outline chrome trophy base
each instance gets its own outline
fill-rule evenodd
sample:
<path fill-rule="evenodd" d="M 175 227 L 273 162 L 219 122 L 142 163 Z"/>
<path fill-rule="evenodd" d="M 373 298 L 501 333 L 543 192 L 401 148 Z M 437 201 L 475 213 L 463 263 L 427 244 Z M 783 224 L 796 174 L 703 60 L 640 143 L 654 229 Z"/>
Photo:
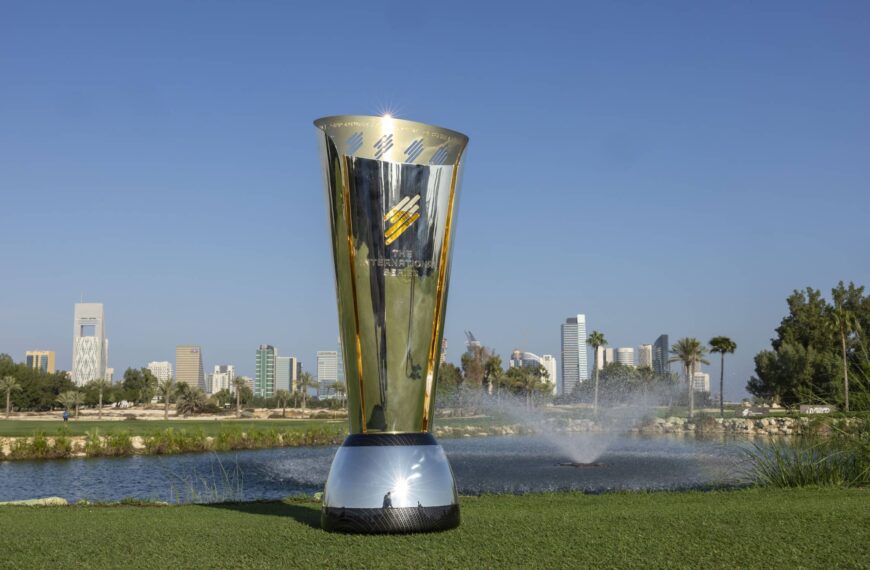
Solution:
<path fill-rule="evenodd" d="M 403 533 L 447 530 L 458 526 L 460 521 L 458 498 L 452 472 L 443 449 L 430 433 L 406 433 L 402 434 L 354 434 L 349 436 L 338 450 L 331 467 L 323 497 L 321 520 L 323 529 L 330 531 L 360 533 Z"/>

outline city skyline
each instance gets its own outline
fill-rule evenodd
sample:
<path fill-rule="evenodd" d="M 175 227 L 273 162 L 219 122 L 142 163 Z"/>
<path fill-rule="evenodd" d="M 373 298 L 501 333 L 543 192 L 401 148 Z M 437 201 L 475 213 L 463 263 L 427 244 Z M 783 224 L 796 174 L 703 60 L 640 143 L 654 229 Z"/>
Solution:
<path fill-rule="evenodd" d="M 115 373 L 154 360 L 173 360 L 175 343 L 198 342 L 208 363 L 232 362 L 252 374 L 253 350 L 264 341 L 289 349 L 312 368 L 316 351 L 335 346 L 338 319 L 313 118 L 339 113 L 392 114 L 464 131 L 471 138 L 457 220 L 446 323 L 449 362 L 458 362 L 468 328 L 505 358 L 514 347 L 559 356 L 559 322 L 577 310 L 589 316 L 588 328 L 603 331 L 613 346 L 639 346 L 667 330 L 671 338 L 729 336 L 739 345 L 726 370 L 726 395 L 741 397 L 759 351 L 768 348 L 793 290 L 811 286 L 827 293 L 840 280 L 870 285 L 870 247 L 863 228 L 867 208 L 870 80 L 864 70 L 870 42 L 865 26 L 870 7 L 772 4 L 769 10 L 731 2 L 694 9 L 665 4 L 564 5 L 558 18 L 551 9 L 494 11 L 463 5 L 461 19 L 451 10 L 348 4 L 341 11 L 396 55 L 395 68 L 415 69 L 421 53 L 441 53 L 427 70 L 426 89 L 408 74 L 384 75 L 380 62 L 346 60 L 358 47 L 351 33 L 312 49 L 321 32 L 309 24 L 334 17 L 327 5 L 308 5 L 301 14 L 289 5 L 211 6 L 162 4 L 126 11 L 59 3 L 50 10 L 21 2 L 5 11 L 0 57 L 10 81 L 0 93 L 0 192 L 8 212 L 33 212 L 33 196 L 40 196 L 39 216 L 10 215 L 0 226 L 0 247 L 9 266 L 30 268 L 5 278 L 0 297 L 0 350 L 22 360 L 27 349 L 54 349 L 60 369 L 70 363 L 69 305 L 82 294 L 107 306 Z M 337 67 L 352 90 L 330 89 Z M 449 29 L 456 42 L 444 42 L 440 31 Z M 573 168 L 569 185 L 565 183 L 564 164 Z"/>
<path fill-rule="evenodd" d="M 668 334 L 659 335 L 654 344 L 640 343 L 636 360 L 634 347 L 600 347 L 597 355 L 584 341 L 587 335 L 585 315 L 579 314 L 569 318 L 560 326 L 563 357 L 566 349 L 566 324 L 578 342 L 568 345 L 577 348 L 586 347 L 576 358 L 568 357 L 569 363 L 576 361 L 576 374 L 581 382 L 589 379 L 588 363 L 590 355 L 594 366 L 616 362 L 630 366 L 641 366 L 642 351 L 646 350 L 646 357 L 657 372 L 669 371 L 670 363 L 661 364 L 661 348 L 667 346 Z M 302 363 L 295 357 L 279 357 L 277 348 L 262 343 L 257 349 L 252 384 L 255 395 L 271 397 L 277 389 L 288 389 L 285 385 L 295 387 L 298 375 L 302 370 Z M 212 374 L 206 374 L 201 345 L 176 345 L 176 364 L 181 358 L 182 382 L 201 387 L 209 394 L 219 391 L 213 386 Z M 328 386 L 344 379 L 340 338 L 337 351 L 317 351 L 315 360 L 317 364 L 314 376 L 318 381 L 318 392 L 329 392 Z M 102 303 L 75 303 L 74 349 L 78 344 L 85 322 L 89 332 L 87 336 L 104 333 L 104 308 Z M 541 356 L 525 351 L 519 351 L 545 367 L 554 379 L 554 394 L 564 390 L 563 380 L 555 370 L 557 360 L 547 353 Z M 159 380 L 173 375 L 172 364 L 167 361 L 151 361 L 145 366 L 125 366 L 124 368 L 148 368 Z M 45 364 L 56 361 L 54 351 L 28 350 L 25 355 L 28 366 L 36 367 L 36 357 L 45 357 Z M 215 374 L 224 374 L 218 378 L 221 384 L 231 383 L 235 373 L 233 365 L 214 365 Z M 466 350 L 471 346 L 486 346 L 466 330 Z M 507 355 L 508 367 L 513 366 L 517 348 Z M 107 367 L 107 379 L 111 376 L 112 368 Z M 320 376 L 326 370 L 325 381 L 321 381 Z M 103 339 L 107 350 L 109 340 Z M 446 348 L 446 336 L 441 347 Z M 700 364 L 696 372 L 702 373 Z M 569 373 L 569 380 L 575 374 Z M 124 380 L 122 375 L 116 381 Z M 446 358 L 442 352 L 442 362 Z M 564 372 L 564 363 L 560 368 Z"/>

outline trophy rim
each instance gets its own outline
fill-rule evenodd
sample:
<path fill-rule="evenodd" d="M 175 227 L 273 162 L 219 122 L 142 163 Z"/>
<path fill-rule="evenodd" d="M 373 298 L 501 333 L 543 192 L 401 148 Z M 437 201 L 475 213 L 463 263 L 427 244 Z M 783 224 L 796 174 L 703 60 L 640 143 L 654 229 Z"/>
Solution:
<path fill-rule="evenodd" d="M 386 121 L 396 124 L 400 124 L 407 128 L 423 129 L 433 131 L 449 137 L 455 137 L 461 139 L 463 145 L 467 145 L 469 137 L 461 132 L 427 123 L 388 116 L 366 115 L 329 115 L 317 119 L 313 121 L 315 127 L 326 132 L 330 124 L 337 122 L 350 122 L 355 121 L 377 123 L 382 124 Z"/>

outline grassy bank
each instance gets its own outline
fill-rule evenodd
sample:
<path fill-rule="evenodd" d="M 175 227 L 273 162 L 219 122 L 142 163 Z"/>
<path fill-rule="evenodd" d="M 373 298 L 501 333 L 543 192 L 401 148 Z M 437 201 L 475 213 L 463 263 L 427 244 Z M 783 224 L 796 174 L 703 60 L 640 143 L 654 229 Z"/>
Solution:
<path fill-rule="evenodd" d="M 329 534 L 319 530 L 319 505 L 312 503 L 284 502 L 192 506 L 0 507 L 0 556 L 7 568 L 89 567 L 105 568 L 123 565 L 140 568 L 210 567 L 274 568 L 279 567 L 428 568 L 643 567 L 647 568 L 804 567 L 867 568 L 870 564 L 870 552 L 865 547 L 870 520 L 870 493 L 860 490 L 750 490 L 727 492 L 582 495 L 558 494 L 462 498 L 462 527 L 440 534 L 401 536 L 354 536 Z"/>
<path fill-rule="evenodd" d="M 218 420 L 183 420 L 179 419 L 159 420 L 108 421 L 90 420 L 70 420 L 65 426 L 61 420 L 0 420 L 0 437 L 29 437 L 38 432 L 52 434 L 62 428 L 71 436 L 83 436 L 96 429 L 103 434 L 127 433 L 132 436 L 144 436 L 162 432 L 169 428 L 176 430 L 201 431 L 210 436 L 215 436 L 223 429 L 230 427 L 241 430 L 270 429 L 304 431 L 308 429 L 317 429 L 327 426 L 346 426 L 347 420 L 308 419 L 304 420 L 280 419 L 259 420 L 226 418 Z"/>

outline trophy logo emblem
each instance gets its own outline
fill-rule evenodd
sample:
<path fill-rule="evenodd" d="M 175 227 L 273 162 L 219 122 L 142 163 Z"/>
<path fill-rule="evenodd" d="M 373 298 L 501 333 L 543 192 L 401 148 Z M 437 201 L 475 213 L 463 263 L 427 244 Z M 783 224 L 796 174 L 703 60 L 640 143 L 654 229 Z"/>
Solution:
<path fill-rule="evenodd" d="M 390 224 L 384 229 L 385 245 L 390 245 L 420 218 L 419 209 L 420 209 L 419 202 L 421 196 L 418 194 L 412 197 L 406 196 L 384 216 L 385 225 Z"/>

